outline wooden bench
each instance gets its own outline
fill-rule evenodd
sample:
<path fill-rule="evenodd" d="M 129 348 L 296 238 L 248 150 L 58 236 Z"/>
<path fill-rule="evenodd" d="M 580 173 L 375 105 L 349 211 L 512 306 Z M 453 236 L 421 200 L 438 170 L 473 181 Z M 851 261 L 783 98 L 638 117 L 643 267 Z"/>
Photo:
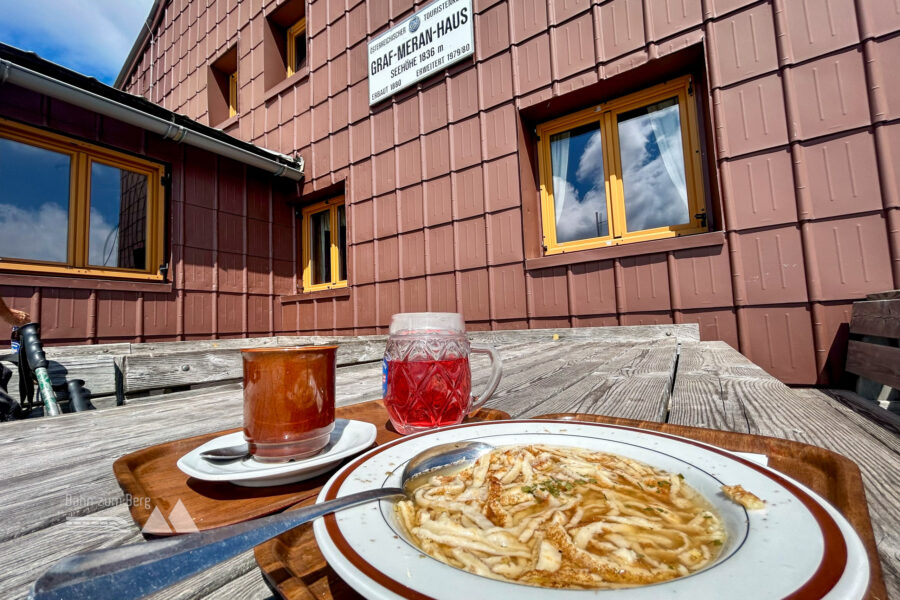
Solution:
<path fill-rule="evenodd" d="M 372 364 L 382 361 L 387 335 L 368 336 L 282 336 L 178 342 L 124 343 L 45 348 L 54 384 L 76 378 L 85 380 L 95 406 L 103 408 L 152 400 L 172 399 L 202 387 L 213 393 L 217 390 L 239 389 L 242 377 L 241 348 L 338 344 L 337 364 L 342 370 L 342 378 L 350 383 L 357 379 L 362 383 L 380 382 L 380 367 Z M 585 345 L 619 343 L 624 350 L 640 342 L 657 342 L 673 349 L 679 341 L 697 342 L 700 332 L 695 324 L 627 327 L 601 327 L 469 332 L 470 340 L 502 347 L 505 355 L 511 358 L 530 354 L 536 341 L 557 340 Z M 661 349 L 667 358 L 676 356 L 670 349 Z M 17 398 L 17 385 L 10 385 L 10 394 Z M 351 374 L 353 365 L 370 365 Z M 672 366 L 667 363 L 659 368 L 666 371 Z M 478 377 L 483 376 L 487 370 L 479 369 Z M 476 357 L 473 362 L 478 363 L 483 357 Z M 18 381 L 15 374 L 10 384 Z"/>
<path fill-rule="evenodd" d="M 386 336 L 366 336 L 349 339 L 331 336 L 275 336 L 269 337 L 180 342 L 146 343 L 123 343 L 75 346 L 45 347 L 50 375 L 55 387 L 69 380 L 82 379 L 90 392 L 92 403 L 98 408 L 106 408 L 175 392 L 181 392 L 197 387 L 232 387 L 238 385 L 242 376 L 240 349 L 253 347 L 340 344 L 337 359 L 339 366 L 382 360 Z M 8 386 L 8 394 L 18 399 L 18 377 L 15 364 L 3 363 L 14 372 Z M 65 405 L 67 398 L 65 391 L 57 389 L 61 404 Z M 38 396 L 34 404 L 41 405 Z"/>
<path fill-rule="evenodd" d="M 315 336 L 294 337 L 290 336 L 199 342 L 175 342 L 152 345 L 135 345 L 131 354 L 121 356 L 117 363 L 121 376 L 121 392 L 123 403 L 129 403 L 143 399 L 199 387 L 221 386 L 228 387 L 239 385 L 242 378 L 241 348 L 270 346 L 275 347 L 338 344 L 337 365 L 341 367 L 362 363 L 380 361 L 384 353 L 386 336 L 362 336 L 350 338 Z"/>
<path fill-rule="evenodd" d="M 85 381 L 85 388 L 90 392 L 93 404 L 100 409 L 116 405 L 118 401 L 117 393 L 119 386 L 115 358 L 119 352 L 127 351 L 128 344 L 109 344 L 105 345 L 58 347 L 44 347 L 48 363 L 48 370 L 60 401 L 63 405 L 67 400 L 67 392 L 58 387 L 70 380 L 80 379 Z M 14 372 L 8 384 L 8 394 L 15 399 L 19 399 L 19 386 L 17 366 L 4 361 L 4 366 Z M 39 393 L 35 387 L 35 405 L 41 405 Z"/>
<path fill-rule="evenodd" d="M 868 295 L 866 300 L 853 303 L 849 329 L 851 338 L 848 344 L 846 370 L 859 376 L 854 393 L 846 390 L 831 390 L 831 394 L 899 430 L 900 429 L 900 395 L 900 290 Z"/>

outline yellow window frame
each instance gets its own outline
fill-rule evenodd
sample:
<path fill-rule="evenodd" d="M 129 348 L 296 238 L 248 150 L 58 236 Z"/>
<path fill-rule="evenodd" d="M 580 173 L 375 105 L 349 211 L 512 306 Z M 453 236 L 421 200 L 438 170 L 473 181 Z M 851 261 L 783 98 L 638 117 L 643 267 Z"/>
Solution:
<path fill-rule="evenodd" d="M 238 96 L 237 75 L 237 71 L 233 71 L 228 77 L 229 88 L 228 91 L 228 96 L 229 118 L 237 115 L 238 111 Z"/>
<path fill-rule="evenodd" d="M 306 30 L 306 18 L 304 17 L 288 29 L 286 35 L 286 70 L 288 78 L 295 73 L 294 66 L 296 59 L 296 45 L 295 41 L 298 36 L 304 34 Z"/>
<path fill-rule="evenodd" d="M 705 232 L 706 208 L 704 197 L 697 109 L 693 98 L 691 76 L 685 76 L 543 124 L 537 128 L 543 243 L 547 255 L 677 236 Z M 617 115 L 673 97 L 678 99 L 688 200 L 689 219 L 688 223 L 628 232 L 626 217 L 624 190 L 618 132 Z M 550 142 L 551 136 L 593 123 L 599 123 L 601 136 L 609 235 L 605 236 L 557 243 Z"/>
<path fill-rule="evenodd" d="M 340 253 L 344 252 L 346 257 L 346 248 L 339 248 L 339 231 L 338 208 L 345 205 L 345 200 L 342 195 L 319 203 L 304 207 L 302 211 L 302 245 L 303 291 L 308 292 L 335 289 L 347 287 L 347 279 L 338 279 L 340 275 Z M 317 284 L 312 284 L 312 254 L 311 249 L 312 232 L 311 228 L 312 216 L 326 211 L 329 212 L 331 239 L 331 248 L 330 255 L 332 280 L 328 282 Z"/>
<path fill-rule="evenodd" d="M 164 261 L 164 206 L 165 192 L 163 186 L 164 166 L 159 164 L 26 125 L 0 118 L 0 137 L 67 155 L 70 159 L 67 262 L 63 263 L 19 258 L 0 258 L 0 271 L 95 276 L 150 280 L 163 280 L 159 267 Z M 91 167 L 94 162 L 139 173 L 147 177 L 146 249 L 145 256 L 147 268 L 142 270 L 113 267 L 98 267 L 89 265 Z"/>

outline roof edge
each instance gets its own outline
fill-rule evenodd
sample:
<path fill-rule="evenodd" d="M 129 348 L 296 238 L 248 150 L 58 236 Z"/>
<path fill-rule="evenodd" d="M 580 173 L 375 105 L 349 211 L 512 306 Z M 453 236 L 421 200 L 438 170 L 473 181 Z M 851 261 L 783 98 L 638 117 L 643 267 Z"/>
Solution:
<path fill-rule="evenodd" d="M 121 89 L 127 79 L 133 72 L 137 65 L 138 57 L 141 56 L 146 48 L 150 36 L 159 24 L 162 18 L 164 11 L 163 9 L 169 4 L 170 0 L 154 0 L 147 17 L 144 21 L 138 36 L 124 62 L 122 67 L 113 84 L 114 88 Z"/>
<path fill-rule="evenodd" d="M 236 138 L 224 132 L 162 107 L 144 98 L 109 86 L 95 79 L 41 58 L 37 54 L 0 43 L 0 85 L 16 85 L 69 103 L 158 134 L 166 138 L 197 147 L 221 156 L 225 156 L 271 173 L 298 181 L 303 178 L 304 164 L 302 157 L 290 156 Z"/>

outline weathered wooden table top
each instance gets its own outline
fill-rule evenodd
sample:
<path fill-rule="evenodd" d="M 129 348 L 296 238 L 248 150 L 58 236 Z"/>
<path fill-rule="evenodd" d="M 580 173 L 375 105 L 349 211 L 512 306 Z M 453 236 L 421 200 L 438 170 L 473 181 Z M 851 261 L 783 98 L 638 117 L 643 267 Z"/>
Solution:
<path fill-rule="evenodd" d="M 493 341 L 503 355 L 504 376 L 488 406 L 505 410 L 515 418 L 561 412 L 581 412 L 775 436 L 821 446 L 842 453 L 861 466 L 870 512 L 890 598 L 900 598 L 900 438 L 815 390 L 791 390 L 722 342 L 698 342 L 695 328 L 676 326 L 523 332 L 519 335 L 478 333 L 479 341 Z M 142 537 L 130 517 L 123 495 L 113 476 L 112 463 L 122 455 L 160 442 L 241 426 L 242 411 L 240 386 L 236 384 L 167 395 L 166 399 L 59 417 L 0 424 L 0 558 L 0 598 L 24 597 L 30 584 L 53 563 L 71 553 L 141 541 Z M 250 553 L 244 554 L 159 594 L 158 598 L 267 598 L 272 595 Z M 348 405 L 381 397 L 381 361 L 338 368 L 337 404 Z M 477 390 L 487 378 L 487 362 L 473 358 L 473 390 Z"/>

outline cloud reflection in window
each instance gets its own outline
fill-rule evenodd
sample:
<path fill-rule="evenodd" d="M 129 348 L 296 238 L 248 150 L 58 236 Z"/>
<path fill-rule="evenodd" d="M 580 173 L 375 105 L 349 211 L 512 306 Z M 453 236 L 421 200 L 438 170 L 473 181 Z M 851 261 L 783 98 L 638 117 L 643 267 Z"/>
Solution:
<path fill-rule="evenodd" d="M 558 243 L 608 236 L 609 232 L 603 160 L 602 135 L 598 124 L 594 123 L 551 137 L 551 162 L 553 174 L 553 187 L 556 216 L 556 237 Z"/>
<path fill-rule="evenodd" d="M 70 187 L 70 159 L 68 155 L 17 141 L 12 139 L 0 138 L 0 257 L 59 262 L 66 262 L 68 251 L 68 214 Z"/>
<path fill-rule="evenodd" d="M 686 223 L 690 221 L 688 206 L 679 107 L 675 98 L 619 115 L 619 140 L 627 226 L 628 231 L 637 231 Z"/>
<path fill-rule="evenodd" d="M 0 256 L 7 258 L 29 259 L 43 261 L 66 262 L 68 243 L 68 212 L 57 204 L 47 202 L 30 209 L 7 203 L 0 203 Z"/>

